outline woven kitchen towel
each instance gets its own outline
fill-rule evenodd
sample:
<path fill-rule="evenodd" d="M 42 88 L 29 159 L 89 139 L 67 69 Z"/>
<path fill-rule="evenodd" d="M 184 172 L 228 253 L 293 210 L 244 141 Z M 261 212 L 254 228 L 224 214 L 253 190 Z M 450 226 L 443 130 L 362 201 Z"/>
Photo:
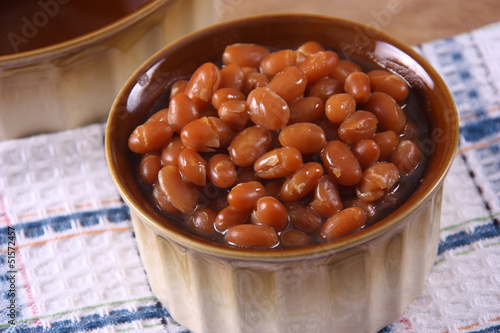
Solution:
<path fill-rule="evenodd" d="M 0 332 L 122 332 L 126 331 L 165 332 L 190 332 L 174 321 L 152 294 L 138 254 L 128 210 L 117 193 L 108 174 L 103 147 L 104 123 L 73 130 L 0 143 Z M 416 47 L 439 71 L 451 89 L 457 104 L 461 120 L 459 150 L 445 185 L 438 257 L 422 295 L 409 307 L 400 320 L 385 328 L 382 332 L 500 332 L 500 228 L 499 224 L 500 208 L 500 23 L 461 35 L 424 44 Z"/>

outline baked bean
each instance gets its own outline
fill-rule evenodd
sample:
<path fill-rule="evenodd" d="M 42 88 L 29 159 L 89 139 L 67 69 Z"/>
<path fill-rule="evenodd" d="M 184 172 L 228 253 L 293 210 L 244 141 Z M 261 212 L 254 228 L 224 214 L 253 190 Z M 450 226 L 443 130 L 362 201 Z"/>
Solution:
<path fill-rule="evenodd" d="M 324 175 L 318 182 L 314 192 L 314 197 L 309 206 L 316 212 L 320 215 L 324 217 L 329 217 L 341 210 L 343 206 L 338 189 L 338 187 L 332 176 L 328 175 Z"/>
<path fill-rule="evenodd" d="M 237 209 L 232 206 L 228 206 L 219 211 L 215 219 L 214 225 L 216 230 L 220 232 L 224 232 L 230 228 L 237 225 L 243 224 L 247 222 L 250 216 L 251 212 L 247 211 L 242 211 Z"/>
<path fill-rule="evenodd" d="M 157 181 L 158 177 L 158 171 L 162 168 L 161 157 L 159 153 L 156 152 L 152 153 L 147 153 L 142 156 L 139 165 L 139 177 L 144 184 L 149 185 L 153 185 Z"/>
<path fill-rule="evenodd" d="M 366 217 L 362 209 L 358 207 L 350 207 L 342 210 L 331 217 L 325 222 L 320 230 L 319 234 L 323 240 L 329 242 L 345 236 L 350 234 L 363 227 L 366 223 Z"/>
<path fill-rule="evenodd" d="M 171 203 L 175 208 L 184 213 L 192 212 L 196 206 L 198 198 L 198 193 L 195 186 L 183 180 L 178 168 L 174 166 L 165 166 L 158 172 L 158 182 L 162 192 L 165 193 Z"/>
<path fill-rule="evenodd" d="M 412 140 L 417 139 L 419 135 L 420 135 L 418 126 L 415 123 L 407 121 L 403 127 L 400 134 L 401 139 Z"/>
<path fill-rule="evenodd" d="M 273 197 L 267 196 L 257 199 L 256 207 L 251 216 L 251 223 L 257 225 L 264 225 L 268 226 L 272 228 L 276 231 L 281 231 L 287 226 L 288 222 L 288 215 L 285 207 L 280 201 Z"/>
<path fill-rule="evenodd" d="M 153 185 L 152 195 L 154 203 L 164 212 L 168 214 L 175 215 L 180 215 L 181 213 L 178 209 L 174 207 L 167 195 L 162 191 L 160 186 L 158 182 Z"/>
<path fill-rule="evenodd" d="M 294 174 L 286 179 L 281 188 L 279 198 L 284 202 L 288 202 L 297 201 L 301 199 L 315 188 L 319 179 L 323 176 L 324 170 L 320 163 L 314 162 L 309 162 L 304 164 L 295 171 Z"/>
<path fill-rule="evenodd" d="M 398 143 L 398 136 L 393 130 L 386 131 L 377 133 L 373 136 L 373 140 L 376 142 L 380 149 L 380 153 L 379 160 L 382 161 L 388 159 Z"/>
<path fill-rule="evenodd" d="M 180 136 L 182 143 L 186 147 L 188 147 L 201 152 L 208 152 L 213 151 L 217 148 L 221 147 L 221 144 L 219 136 L 209 120 L 209 117 L 202 117 L 188 123 L 181 131 Z"/>
<path fill-rule="evenodd" d="M 236 181 L 238 175 L 236 170 L 235 165 L 228 155 L 224 154 L 216 154 L 208 159 L 206 166 L 206 172 L 208 180 L 216 186 L 220 188 L 227 188 L 233 185 Z"/>
<path fill-rule="evenodd" d="M 264 225 L 242 224 L 230 228 L 225 235 L 225 239 L 228 244 L 240 247 L 262 249 L 269 249 L 277 246 L 279 242 L 277 232 L 272 228 Z"/>
<path fill-rule="evenodd" d="M 325 104 L 325 113 L 327 117 L 331 122 L 335 124 L 339 124 L 343 122 L 346 117 L 350 115 L 356 111 L 356 101 L 352 95 L 347 93 L 338 93 L 340 94 L 331 95 L 327 100 Z"/>
<path fill-rule="evenodd" d="M 313 54 L 325 50 L 323 46 L 319 43 L 315 41 L 308 41 L 301 45 L 297 48 L 297 51 L 302 54 L 305 55 Z"/>
<path fill-rule="evenodd" d="M 331 95 L 342 93 L 344 92 L 344 86 L 343 82 L 332 78 L 327 77 L 320 79 L 313 84 L 310 89 L 308 96 L 315 96 L 320 97 L 324 104 Z"/>
<path fill-rule="evenodd" d="M 255 71 L 251 71 L 245 75 L 244 83 L 243 85 L 242 92 L 246 95 L 247 95 L 253 90 L 257 88 L 261 88 L 266 87 L 269 83 L 269 81 L 267 77 L 262 73 Z"/>
<path fill-rule="evenodd" d="M 290 115 L 290 111 L 288 105 L 284 99 L 274 92 L 266 88 L 256 88 L 249 93 L 247 100 L 249 118 L 254 123 L 270 130 L 277 130 L 283 128 L 288 122 Z"/>
<path fill-rule="evenodd" d="M 311 237 L 300 230 L 288 229 L 281 232 L 279 236 L 280 236 L 280 245 L 286 248 L 297 248 L 306 246 L 311 244 Z"/>
<path fill-rule="evenodd" d="M 302 164 L 302 154 L 295 148 L 289 147 L 280 148 L 274 149 L 264 154 L 257 159 L 254 164 L 254 169 L 258 177 L 265 179 L 270 179 L 275 178 L 286 177 L 294 173 Z"/>
<path fill-rule="evenodd" d="M 183 128 L 190 122 L 200 117 L 200 115 L 196 106 L 193 100 L 184 93 L 178 93 L 170 100 L 169 107 L 168 118 L 168 122 L 173 128 L 175 132 L 180 133 Z"/>
<path fill-rule="evenodd" d="M 240 65 L 234 64 L 227 64 L 221 68 L 220 72 L 221 76 L 221 80 L 219 84 L 219 88 L 233 88 L 238 90 L 242 90 L 244 84 L 245 74 L 243 70 Z"/>
<path fill-rule="evenodd" d="M 357 71 L 348 75 L 345 80 L 344 87 L 344 91 L 352 95 L 356 101 L 357 104 L 362 104 L 368 101 L 370 97 L 371 93 L 370 81 L 368 75 L 363 72 L 357 72 Z"/>
<path fill-rule="evenodd" d="M 283 184 L 283 181 L 279 180 L 271 180 L 273 181 L 269 181 L 264 184 L 265 190 L 265 195 L 274 197 L 278 199 L 280 194 L 281 188 Z"/>
<path fill-rule="evenodd" d="M 401 103 L 407 98 L 409 91 L 409 87 L 405 80 L 401 77 L 385 70 L 373 70 L 367 73 L 369 77 L 372 91 L 376 91 L 383 92 L 389 95 L 394 98 L 397 102 Z"/>
<path fill-rule="evenodd" d="M 185 88 L 185 92 L 195 103 L 199 111 L 203 110 L 211 101 L 213 93 L 218 89 L 221 77 L 219 68 L 215 64 L 208 62 L 197 68 L 189 80 Z"/>
<path fill-rule="evenodd" d="M 228 203 L 235 208 L 239 210 L 245 211 L 252 210 L 255 208 L 257 200 L 265 195 L 265 188 L 260 182 L 256 181 L 251 181 L 244 183 L 240 183 L 233 187 L 227 195 Z"/>
<path fill-rule="evenodd" d="M 307 82 L 306 78 L 304 74 L 298 67 L 294 66 L 290 66 L 285 68 L 280 72 L 274 76 L 267 86 L 267 89 L 271 90 L 281 97 L 288 103 L 300 97 L 304 94 L 306 88 Z"/>
<path fill-rule="evenodd" d="M 279 141 L 283 147 L 287 146 L 296 148 L 303 154 L 319 153 L 323 149 L 326 144 L 326 139 L 325 134 L 322 128 L 315 124 L 306 122 L 302 122 L 289 125 L 282 129 L 278 137 Z"/>
<path fill-rule="evenodd" d="M 362 200 L 357 197 L 346 200 L 344 203 L 344 208 L 353 207 L 358 207 L 362 209 L 366 216 L 368 221 L 373 219 L 376 215 L 377 211 L 376 207 L 373 203 Z"/>
<path fill-rule="evenodd" d="M 339 124 L 336 124 L 332 123 L 326 116 L 319 119 L 321 120 L 316 121 L 316 124 L 322 129 L 325 134 L 326 141 L 329 142 L 327 141 L 339 140 L 338 133 Z"/>
<path fill-rule="evenodd" d="M 393 186 L 399 179 L 399 172 L 397 167 L 393 163 L 385 162 L 380 162 L 370 166 L 364 171 L 361 179 L 356 188 L 356 193 L 359 199 L 369 202 L 375 201 L 383 197 Z"/>
<path fill-rule="evenodd" d="M 381 92 L 373 92 L 371 96 L 367 102 L 363 107 L 368 111 L 372 112 L 377 118 L 379 122 L 379 130 L 382 131 L 392 130 L 397 133 L 402 129 L 406 121 L 405 116 L 401 108 L 393 98 L 389 95 L 385 93 Z"/>
<path fill-rule="evenodd" d="M 260 63 L 270 52 L 267 48 L 256 44 L 248 43 L 236 43 L 226 46 L 226 47 L 222 55 L 222 60 L 225 65 L 233 63 L 237 64 L 242 67 L 253 67 L 258 68 Z"/>
<path fill-rule="evenodd" d="M 297 63 L 297 51 L 289 49 L 283 49 L 269 54 L 265 57 L 264 57 L 260 63 L 260 71 L 270 78 L 282 71 L 289 66 L 295 66 Z"/>
<path fill-rule="evenodd" d="M 362 169 L 364 170 L 370 166 L 378 161 L 380 156 L 380 148 L 378 144 L 374 140 L 370 139 L 366 139 L 358 142 L 351 149 L 354 155 L 358 160 Z"/>
<path fill-rule="evenodd" d="M 234 100 L 245 101 L 246 97 L 241 91 L 234 88 L 221 88 L 216 91 L 215 92 L 212 97 L 212 105 L 217 111 L 223 103 L 230 100 Z"/>
<path fill-rule="evenodd" d="M 359 110 L 346 117 L 344 121 L 340 125 L 338 131 L 339 138 L 347 144 L 351 145 L 358 142 L 362 140 L 371 138 L 375 133 L 377 129 L 377 125 L 378 121 L 374 114 L 370 112 Z"/>
<path fill-rule="evenodd" d="M 206 183 L 206 162 L 202 156 L 195 150 L 190 148 L 183 148 L 180 152 L 178 156 L 178 167 L 181 174 L 184 180 L 188 182 L 192 183 L 198 186 L 204 186 Z"/>
<path fill-rule="evenodd" d="M 197 209 L 186 219 L 189 227 L 196 233 L 203 235 L 214 235 L 218 232 L 215 229 L 214 224 L 217 214 L 211 209 L 206 207 L 202 207 Z"/>
<path fill-rule="evenodd" d="M 185 88 L 187 84 L 188 81 L 186 80 L 177 80 L 177 81 L 173 83 L 171 87 L 170 98 L 173 98 L 176 94 L 185 92 Z"/>
<path fill-rule="evenodd" d="M 361 72 L 361 67 L 357 64 L 353 62 L 346 60 L 339 60 L 338 64 L 331 74 L 330 75 L 331 77 L 340 81 L 344 83 L 347 77 L 351 74 L 355 72 Z"/>
<path fill-rule="evenodd" d="M 218 116 L 227 123 L 235 126 L 239 128 L 243 128 L 247 123 L 249 118 L 246 111 L 247 106 L 246 101 L 236 100 L 230 100 L 225 102 L 219 107 L 218 112 Z"/>
<path fill-rule="evenodd" d="M 329 75 L 333 71 L 337 65 L 339 60 L 338 56 L 335 52 L 331 51 L 318 51 L 320 52 L 313 53 L 306 55 L 305 60 L 299 63 L 298 66 L 304 73 L 307 79 L 308 84 L 312 84 L 318 80 Z"/>
<path fill-rule="evenodd" d="M 161 161 L 163 165 L 164 166 L 169 165 L 178 166 L 178 156 L 180 152 L 184 147 L 184 146 L 180 137 L 178 136 L 172 138 L 166 147 L 162 150 L 161 155 Z"/>
<path fill-rule="evenodd" d="M 252 126 L 244 129 L 235 136 L 228 147 L 228 151 L 232 161 L 237 165 L 243 167 L 252 166 L 258 158 L 268 150 L 272 141 L 271 133 L 262 127 L 258 126 Z"/>
<path fill-rule="evenodd" d="M 320 98 L 315 96 L 308 97 L 302 97 L 295 100 L 289 103 L 290 116 L 288 124 L 291 124 L 301 122 L 314 122 L 320 119 L 324 114 L 324 104 Z"/>
<path fill-rule="evenodd" d="M 168 123 L 161 121 L 154 121 L 150 122 L 147 122 L 137 127 L 129 137 L 128 144 L 129 149 L 134 152 L 139 154 L 143 154 L 155 151 L 161 149 L 171 138 L 173 134 L 173 128 Z"/>
<path fill-rule="evenodd" d="M 395 149 L 391 154 L 390 161 L 396 165 L 400 173 L 405 176 L 410 174 L 419 166 L 423 159 L 423 155 L 422 151 L 414 141 L 408 140 L 403 140 L 398 143 Z"/>
<path fill-rule="evenodd" d="M 165 108 L 160 110 L 151 116 L 146 122 L 167 122 L 168 124 L 168 117 L 169 109 L 167 108 Z"/>
<path fill-rule="evenodd" d="M 316 211 L 309 207 L 304 205 L 299 202 L 294 202 L 286 205 L 287 211 L 291 225 L 298 229 L 307 234 L 311 234 L 318 230 L 323 223 L 322 218 Z"/>
<path fill-rule="evenodd" d="M 207 117 L 210 124 L 216 133 L 219 139 L 220 144 L 220 148 L 227 148 L 232 140 L 236 134 L 235 130 L 230 124 L 226 122 L 222 119 L 218 117 Z"/>
<path fill-rule="evenodd" d="M 332 175 L 337 182 L 341 185 L 350 186 L 355 185 L 360 181 L 362 173 L 360 165 L 358 161 L 352 153 L 348 146 L 344 143 L 338 140 L 328 142 L 321 154 L 321 158 L 324 166 L 328 174 Z"/>

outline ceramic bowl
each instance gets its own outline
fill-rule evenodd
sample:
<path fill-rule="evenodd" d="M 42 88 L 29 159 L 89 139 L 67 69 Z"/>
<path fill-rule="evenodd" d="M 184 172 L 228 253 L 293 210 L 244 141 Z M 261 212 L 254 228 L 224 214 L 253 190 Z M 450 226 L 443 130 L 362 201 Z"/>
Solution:
<path fill-rule="evenodd" d="M 116 99 L 108 119 L 105 146 L 110 173 L 119 192 L 130 209 L 140 254 L 154 293 L 176 321 L 195 332 L 375 332 L 398 319 L 406 308 L 421 294 L 427 277 L 436 259 L 442 197 L 442 185 L 455 153 L 458 140 L 458 120 L 455 106 L 449 91 L 436 71 L 413 49 L 380 32 L 356 23 L 329 17 L 290 14 L 252 17 L 226 22 L 203 29 L 178 40 L 154 55 L 133 74 Z M 133 155 L 127 147 L 127 140 L 132 131 L 160 106 L 169 85 L 177 79 L 188 77 L 202 62 L 219 60 L 226 45 L 238 42 L 256 43 L 276 48 L 295 48 L 308 40 L 315 40 L 338 52 L 340 57 L 364 59 L 403 76 L 425 105 L 424 111 L 430 125 L 430 137 L 424 144 L 429 159 L 419 187 L 399 208 L 382 220 L 356 233 L 332 242 L 303 248 L 283 250 L 255 250 L 231 248 L 200 239 L 179 229 L 165 218 L 146 197 L 138 181 Z"/>
<path fill-rule="evenodd" d="M 106 26 L 87 34 L 56 44 L 29 51 L 0 56 L 0 140 L 21 137 L 43 132 L 57 131 L 81 126 L 98 121 L 105 121 L 113 101 L 123 84 L 136 68 L 155 52 L 173 40 L 192 31 L 191 24 L 183 18 L 190 17 L 191 8 L 183 0 L 151 0 L 137 10 Z"/>

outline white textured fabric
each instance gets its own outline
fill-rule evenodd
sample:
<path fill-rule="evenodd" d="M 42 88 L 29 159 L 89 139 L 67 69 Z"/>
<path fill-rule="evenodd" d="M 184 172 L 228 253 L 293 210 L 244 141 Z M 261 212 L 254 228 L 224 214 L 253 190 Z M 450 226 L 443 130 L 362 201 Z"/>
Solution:
<path fill-rule="evenodd" d="M 0 143 L 0 332 L 77 332 L 88 331 L 111 332 L 136 331 L 165 332 L 189 332 L 174 321 L 152 294 L 139 258 L 128 211 L 111 182 L 105 160 L 103 142 L 104 124 L 97 124 L 73 130 Z M 441 74 L 453 93 L 460 115 L 460 145 L 453 165 L 445 184 L 438 258 L 421 296 L 409 307 L 400 320 L 385 328 L 382 332 L 500 332 L 500 169 L 500 24 L 496 24 L 465 34 L 424 44 L 416 47 Z M 13 326 L 9 321 L 11 299 L 8 295 L 12 273 L 15 277 L 15 321 Z M 15 228 L 15 268 L 9 268 L 9 228 Z"/>

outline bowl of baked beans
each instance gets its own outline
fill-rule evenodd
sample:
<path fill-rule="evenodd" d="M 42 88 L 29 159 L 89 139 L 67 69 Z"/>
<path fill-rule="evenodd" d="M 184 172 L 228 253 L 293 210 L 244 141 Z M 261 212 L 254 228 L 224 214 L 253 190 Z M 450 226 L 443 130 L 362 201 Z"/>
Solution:
<path fill-rule="evenodd" d="M 130 210 L 141 257 L 154 293 L 177 322 L 196 332 L 374 332 L 397 320 L 403 312 L 422 291 L 437 254 L 442 186 L 458 144 L 458 118 L 453 100 L 441 77 L 416 51 L 384 33 L 358 23 L 330 17 L 293 14 L 281 14 L 243 18 L 214 25 L 185 36 L 156 53 L 135 72 L 118 95 L 108 118 L 105 147 L 111 177 Z"/>

